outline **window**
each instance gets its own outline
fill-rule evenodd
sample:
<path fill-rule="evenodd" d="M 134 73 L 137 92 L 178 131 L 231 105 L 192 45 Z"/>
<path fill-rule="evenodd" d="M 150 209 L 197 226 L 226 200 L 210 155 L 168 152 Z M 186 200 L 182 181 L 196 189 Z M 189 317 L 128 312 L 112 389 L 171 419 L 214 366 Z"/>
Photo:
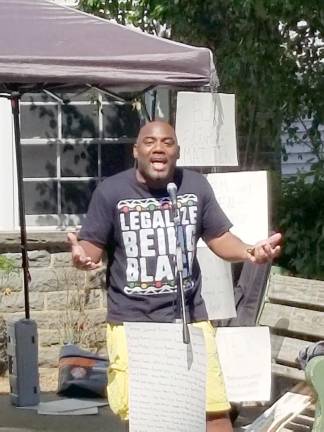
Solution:
<path fill-rule="evenodd" d="M 80 224 L 86 212 L 91 195 L 98 182 L 106 177 L 133 166 L 132 147 L 140 126 L 140 116 L 131 103 L 113 101 L 90 89 L 88 92 L 63 94 L 57 96 L 70 102 L 63 104 L 45 93 L 25 94 L 20 103 L 21 128 L 21 137 L 23 161 L 26 216 L 27 226 L 68 226 Z"/>

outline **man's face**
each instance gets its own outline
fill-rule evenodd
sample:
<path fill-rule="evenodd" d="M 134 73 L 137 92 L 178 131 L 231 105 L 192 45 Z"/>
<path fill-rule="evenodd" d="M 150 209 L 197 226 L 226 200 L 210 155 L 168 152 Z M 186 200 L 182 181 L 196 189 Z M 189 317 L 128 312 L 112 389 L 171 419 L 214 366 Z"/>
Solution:
<path fill-rule="evenodd" d="M 139 180 L 146 183 L 151 187 L 165 187 L 167 183 L 173 179 L 177 159 L 179 158 L 179 149 L 174 130 L 169 124 L 157 121 L 149 123 L 142 128 L 139 135 L 133 151 L 134 157 L 137 161 L 137 175 Z"/>

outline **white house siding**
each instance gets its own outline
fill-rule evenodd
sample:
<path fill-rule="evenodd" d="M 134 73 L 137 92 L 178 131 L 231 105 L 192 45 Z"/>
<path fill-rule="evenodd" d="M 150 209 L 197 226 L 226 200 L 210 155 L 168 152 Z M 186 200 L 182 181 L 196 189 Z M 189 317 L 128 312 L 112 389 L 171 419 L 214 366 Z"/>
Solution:
<path fill-rule="evenodd" d="M 15 161 L 14 138 L 13 124 L 11 110 L 11 105 L 9 99 L 0 98 L 0 231 L 9 231 L 14 229 L 16 216 L 17 202 L 15 178 Z"/>
<path fill-rule="evenodd" d="M 305 134 L 305 126 L 307 129 L 311 127 L 311 120 L 305 120 L 302 122 L 297 122 L 292 125 L 292 127 L 297 127 L 296 138 L 293 139 L 289 137 L 288 133 L 282 133 L 281 140 L 282 146 L 286 151 L 286 156 L 282 155 L 281 166 L 281 171 L 283 176 L 293 175 L 300 171 L 303 172 L 309 172 L 311 166 L 317 159 L 311 150 L 309 138 L 302 138 Z M 322 143 L 324 142 L 324 125 L 321 125 L 320 128 L 322 140 Z M 322 150 L 324 150 L 324 145 L 322 144 Z M 289 145 L 288 143 L 293 143 L 293 145 Z"/>

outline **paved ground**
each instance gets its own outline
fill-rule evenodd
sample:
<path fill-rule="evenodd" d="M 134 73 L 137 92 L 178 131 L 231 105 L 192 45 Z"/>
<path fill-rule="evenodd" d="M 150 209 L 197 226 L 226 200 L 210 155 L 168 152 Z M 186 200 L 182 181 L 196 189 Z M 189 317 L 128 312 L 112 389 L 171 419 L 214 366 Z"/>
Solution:
<path fill-rule="evenodd" d="M 38 415 L 36 411 L 17 408 L 10 404 L 9 395 L 0 395 L 0 432 L 34 432 L 38 431 L 51 432 L 127 432 L 127 426 L 118 419 L 110 410 L 107 406 L 99 408 L 99 415 L 84 416 L 65 416 L 43 415 Z M 56 394 L 41 394 L 41 402 L 58 399 Z"/>
<path fill-rule="evenodd" d="M 42 431 L 47 432 L 128 432 L 128 428 L 127 424 L 120 421 L 119 418 L 112 413 L 108 406 L 99 408 L 99 414 L 86 416 L 67 416 L 45 415 L 38 415 L 35 410 L 18 408 L 10 404 L 9 394 L 0 394 L 0 432 L 38 432 Z M 241 414 L 243 414 L 236 423 L 235 431 L 242 431 L 238 426 L 251 422 L 263 409 L 260 407 L 245 408 Z M 55 393 L 41 393 L 41 402 L 59 399 Z"/>

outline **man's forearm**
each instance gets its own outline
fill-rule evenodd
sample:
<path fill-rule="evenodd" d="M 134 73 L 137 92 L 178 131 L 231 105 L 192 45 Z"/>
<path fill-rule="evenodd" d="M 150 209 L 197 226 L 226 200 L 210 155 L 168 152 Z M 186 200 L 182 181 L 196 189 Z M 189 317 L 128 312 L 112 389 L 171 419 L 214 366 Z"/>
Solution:
<path fill-rule="evenodd" d="M 223 259 L 227 261 L 235 262 L 244 261 L 250 259 L 250 256 L 253 249 L 253 246 L 245 243 L 240 239 L 228 231 L 219 237 L 208 240 L 206 242 L 209 248 L 218 256 Z"/>

